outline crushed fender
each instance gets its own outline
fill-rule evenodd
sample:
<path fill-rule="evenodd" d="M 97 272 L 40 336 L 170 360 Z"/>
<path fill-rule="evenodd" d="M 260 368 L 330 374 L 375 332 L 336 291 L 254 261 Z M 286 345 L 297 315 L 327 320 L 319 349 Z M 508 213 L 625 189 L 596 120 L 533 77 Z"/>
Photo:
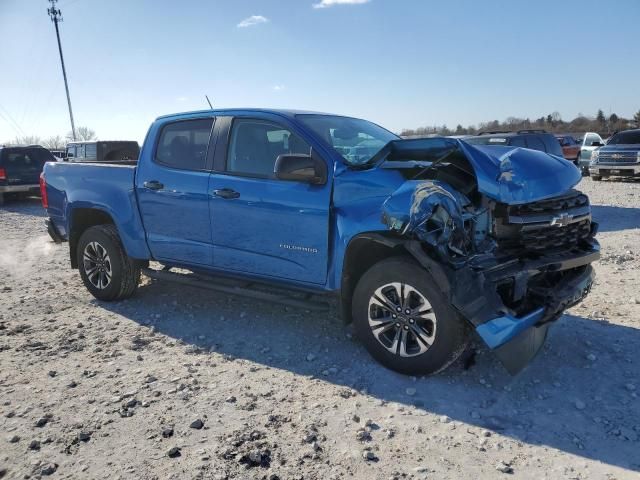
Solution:
<path fill-rule="evenodd" d="M 408 180 L 385 201 L 382 208 L 382 221 L 391 230 L 405 236 L 413 236 L 424 242 L 432 248 L 440 259 L 457 264 L 480 252 L 486 253 L 494 248 L 493 242 L 487 242 L 487 221 L 488 213 L 485 208 L 477 211 L 466 196 L 457 191 L 447 184 L 437 180 Z M 477 226 L 481 226 L 482 233 L 478 234 Z"/>

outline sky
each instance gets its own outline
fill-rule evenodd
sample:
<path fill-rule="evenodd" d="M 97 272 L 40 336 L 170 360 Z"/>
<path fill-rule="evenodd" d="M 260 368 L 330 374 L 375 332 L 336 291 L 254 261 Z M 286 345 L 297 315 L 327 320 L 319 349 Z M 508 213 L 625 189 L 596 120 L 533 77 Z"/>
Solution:
<path fill-rule="evenodd" d="M 76 126 L 90 126 L 101 139 L 129 139 L 142 141 L 150 122 L 159 115 L 207 108 L 206 93 L 217 107 L 293 108 L 329 112 L 369 119 L 394 131 L 421 126 L 471 124 L 514 116 L 536 118 L 557 111 L 567 120 L 580 113 L 594 116 L 599 108 L 628 118 L 640 109 L 640 75 L 639 46 L 640 1 L 544 0 L 173 0 L 59 0 L 63 18 L 60 29 Z M 54 27 L 47 14 L 48 0 L 0 0 L 0 143 L 22 135 L 66 135 L 70 125 Z"/>

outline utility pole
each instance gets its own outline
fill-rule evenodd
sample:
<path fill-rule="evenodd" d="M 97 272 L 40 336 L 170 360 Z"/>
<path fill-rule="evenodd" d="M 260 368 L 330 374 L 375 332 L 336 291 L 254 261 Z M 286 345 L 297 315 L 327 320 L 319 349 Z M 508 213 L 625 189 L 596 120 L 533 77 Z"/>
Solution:
<path fill-rule="evenodd" d="M 72 137 L 75 142 L 76 138 L 76 133 L 72 109 L 68 85 L 66 72 L 63 55 L 60 38 L 58 23 L 62 21 L 61 9 L 56 9 L 55 3 L 59 0 L 47 0 L 51 3 L 51 7 L 47 10 L 50 17 L 55 26 L 61 64 L 67 99 L 72 132 Z"/>

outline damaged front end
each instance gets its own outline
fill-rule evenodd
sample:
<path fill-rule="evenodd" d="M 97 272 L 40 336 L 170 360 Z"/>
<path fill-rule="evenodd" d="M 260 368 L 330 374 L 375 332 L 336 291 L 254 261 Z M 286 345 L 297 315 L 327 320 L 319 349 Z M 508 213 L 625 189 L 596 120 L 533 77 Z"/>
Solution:
<path fill-rule="evenodd" d="M 473 327 L 489 348 L 493 350 L 511 374 L 515 374 L 527 365 L 543 345 L 550 323 L 559 318 L 566 309 L 581 301 L 589 291 L 595 278 L 591 263 L 599 258 L 599 245 L 595 239 L 597 224 L 592 222 L 588 197 L 572 188 L 580 178 L 554 157 L 524 149 L 477 149 L 462 142 L 438 139 L 423 141 L 400 141 L 388 147 L 381 168 L 403 168 L 407 180 L 383 204 L 382 221 L 390 230 L 407 239 L 406 247 L 431 275 L 451 304 Z"/>

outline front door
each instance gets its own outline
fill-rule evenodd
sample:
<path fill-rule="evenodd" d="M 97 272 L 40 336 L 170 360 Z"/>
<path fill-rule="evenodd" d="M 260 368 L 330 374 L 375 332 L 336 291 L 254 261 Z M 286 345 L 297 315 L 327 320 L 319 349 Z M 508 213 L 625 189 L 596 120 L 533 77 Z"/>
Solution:
<path fill-rule="evenodd" d="M 136 189 L 140 211 L 150 249 L 154 259 L 190 265 L 199 265 L 210 266 L 212 260 L 211 229 L 208 192 L 209 172 L 207 168 L 207 157 L 214 118 L 200 118 L 172 122 L 162 126 L 156 148 L 144 152 L 145 158 L 140 160 L 136 178 Z"/>
<path fill-rule="evenodd" d="M 236 117 L 232 123 L 222 171 L 212 173 L 209 184 L 211 213 L 213 220 L 213 264 L 216 269 L 324 285 L 327 273 L 329 223 L 330 183 L 319 185 L 276 179 L 273 172 L 276 159 L 280 154 L 310 152 L 310 144 L 277 117 L 273 119 L 266 115 L 262 118 Z"/>

